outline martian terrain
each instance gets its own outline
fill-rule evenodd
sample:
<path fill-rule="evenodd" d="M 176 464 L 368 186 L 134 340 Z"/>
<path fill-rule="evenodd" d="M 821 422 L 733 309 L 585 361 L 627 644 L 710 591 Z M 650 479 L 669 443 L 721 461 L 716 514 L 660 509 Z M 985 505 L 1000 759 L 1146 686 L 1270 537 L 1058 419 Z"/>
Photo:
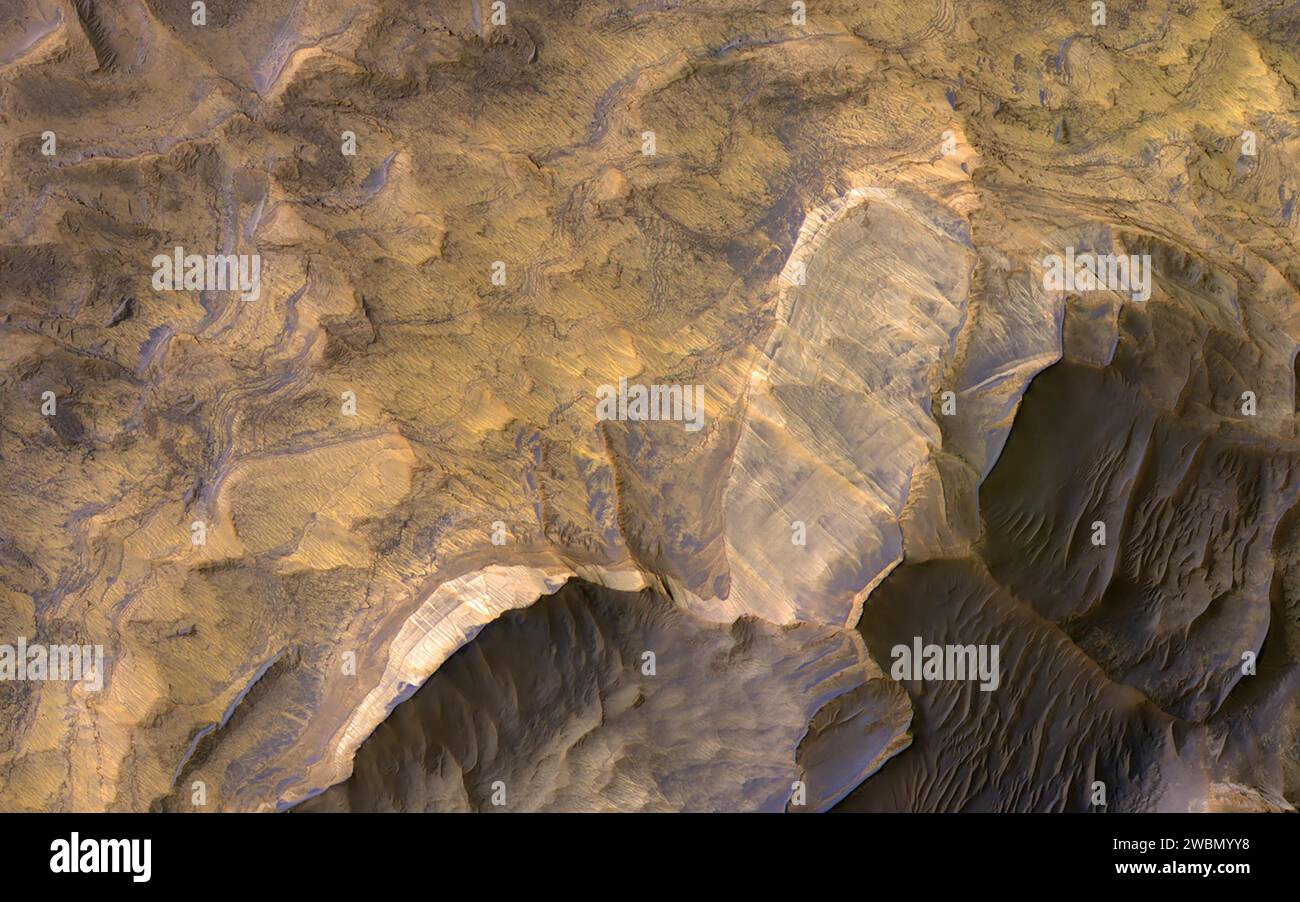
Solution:
<path fill-rule="evenodd" d="M 0 812 L 1283 812 L 1300 804 L 1300 8 L 1284 0 L 682 0 L 466 0 L 0 0 Z"/>

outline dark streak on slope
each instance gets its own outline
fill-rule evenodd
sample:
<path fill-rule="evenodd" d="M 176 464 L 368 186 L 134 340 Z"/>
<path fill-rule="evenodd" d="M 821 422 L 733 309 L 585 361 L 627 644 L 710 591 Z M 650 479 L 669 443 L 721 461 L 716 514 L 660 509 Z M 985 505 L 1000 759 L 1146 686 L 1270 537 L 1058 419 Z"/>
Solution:
<path fill-rule="evenodd" d="M 74 6 L 81 26 L 95 54 L 100 70 L 105 72 L 112 71 L 116 64 L 116 53 L 109 44 L 107 31 L 99 15 L 94 0 L 74 0 Z"/>

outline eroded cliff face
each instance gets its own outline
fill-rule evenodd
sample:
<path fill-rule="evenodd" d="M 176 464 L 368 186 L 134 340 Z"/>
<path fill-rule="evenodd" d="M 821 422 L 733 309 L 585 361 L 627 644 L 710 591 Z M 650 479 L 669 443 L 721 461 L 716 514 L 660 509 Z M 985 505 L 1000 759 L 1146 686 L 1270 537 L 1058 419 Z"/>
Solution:
<path fill-rule="evenodd" d="M 837 801 L 908 744 L 909 703 L 904 689 L 865 658 L 853 632 L 806 624 L 783 627 L 745 616 L 727 626 L 709 623 L 650 593 L 619 593 L 576 582 L 524 610 L 507 613 L 446 663 L 413 697 L 399 705 L 359 749 L 351 779 L 296 807 L 300 811 L 464 811 L 493 810 L 644 811 L 786 810 L 795 780 L 805 785 L 803 804 L 818 809 Z M 808 728 L 829 697 L 839 699 L 835 717 L 824 717 L 810 737 Z"/>
<path fill-rule="evenodd" d="M 917 751 L 856 791 L 846 808 L 1089 810 L 1095 781 L 1105 783 L 1111 810 L 1277 809 L 1290 807 L 1297 793 L 1297 701 L 1300 685 L 1294 576 L 1300 449 L 1291 417 L 1243 415 L 1241 394 L 1251 385 L 1273 405 L 1293 404 L 1291 360 L 1248 339 L 1238 311 L 1251 304 L 1243 289 L 1163 256 L 1161 293 L 1197 301 L 1122 308 L 1117 347 L 1104 367 L 1068 357 L 1033 381 L 1002 455 L 980 491 L 984 536 L 969 558 L 903 564 L 873 596 L 859 627 L 877 658 L 913 636 L 939 633 L 949 641 L 1000 644 L 1005 682 L 1022 690 L 985 693 L 968 683 L 912 683 Z M 997 730 L 973 730 L 971 724 L 997 724 Z"/>
<path fill-rule="evenodd" d="M 494 781 L 517 809 L 785 809 L 800 782 L 812 807 L 1059 809 L 1087 807 L 1099 779 L 1117 808 L 1285 807 L 1295 801 L 1298 581 L 1296 390 L 1299 16 L 1264 2 L 1112 6 L 1102 26 L 1074 3 L 816 3 L 798 23 L 787 5 L 545 3 L 403 5 L 395 2 L 211 4 L 200 26 L 188 2 L 31 0 L 1 21 L 0 382 L 0 639 L 103 646 L 103 688 L 50 680 L 0 682 L 0 808 L 232 810 L 490 807 Z M 1002 647 L 1000 686 L 890 679 L 892 649 L 912 640 Z M 1065 252 L 1150 257 L 1149 291 L 1053 289 L 1043 270 Z M 599 401 L 621 383 L 703 394 L 704 416 L 650 421 L 603 417 Z M 258 260 L 256 286 L 158 278 L 174 252 Z"/>

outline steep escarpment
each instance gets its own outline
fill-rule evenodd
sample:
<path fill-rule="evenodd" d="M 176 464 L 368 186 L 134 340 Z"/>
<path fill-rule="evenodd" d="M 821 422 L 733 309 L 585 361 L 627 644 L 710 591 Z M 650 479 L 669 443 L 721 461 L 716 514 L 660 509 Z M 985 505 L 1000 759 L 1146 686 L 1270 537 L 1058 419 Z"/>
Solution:
<path fill-rule="evenodd" d="M 859 627 L 877 661 L 918 635 L 929 641 L 999 645 L 1004 670 L 1000 689 L 990 693 L 969 682 L 907 683 L 916 712 L 914 751 L 861 787 L 844 805 L 849 809 L 1097 810 L 1096 783 L 1104 784 L 1110 810 L 1280 809 L 1294 806 L 1297 680 L 1294 556 L 1296 503 L 1300 493 L 1300 442 L 1286 407 L 1293 389 L 1290 356 L 1254 339 L 1238 311 L 1252 304 L 1253 289 L 1191 260 L 1166 267 L 1149 304 L 1121 308 L 1115 351 L 1105 366 L 1068 356 L 1033 380 L 999 460 L 980 489 L 983 536 L 969 557 L 902 565 L 873 595 Z"/>
<path fill-rule="evenodd" d="M 784 810 L 799 783 L 803 785 L 797 804 L 814 811 L 832 804 L 909 743 L 907 695 L 872 663 L 854 632 L 805 624 L 783 629 L 750 617 L 726 625 L 710 624 L 651 593 L 618 593 L 576 581 L 525 610 L 507 613 L 449 659 L 411 698 L 401 703 L 361 747 L 350 779 L 297 806 L 296 811 L 643 811 Z M 805 743 L 808 725 L 832 699 L 837 708 Z M 815 751 L 832 743 L 836 754 L 818 756 Z"/>

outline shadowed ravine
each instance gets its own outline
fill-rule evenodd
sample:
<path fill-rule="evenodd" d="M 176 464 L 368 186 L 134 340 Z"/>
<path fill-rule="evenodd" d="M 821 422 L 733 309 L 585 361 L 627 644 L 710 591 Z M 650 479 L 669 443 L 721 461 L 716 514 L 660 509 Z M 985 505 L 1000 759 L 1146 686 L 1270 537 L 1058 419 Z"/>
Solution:
<path fill-rule="evenodd" d="M 841 804 L 847 810 L 1091 811 L 1094 780 L 1108 786 L 1107 808 L 1118 811 L 1287 806 L 1298 792 L 1296 579 L 1300 441 L 1251 430 L 1202 360 L 1232 338 L 1168 307 L 1123 311 L 1114 359 L 1105 368 L 1067 358 L 1033 380 L 1000 459 L 980 489 L 984 536 L 970 557 L 903 562 L 869 598 L 859 628 L 875 661 L 889 662 L 893 646 L 921 635 L 926 642 L 1000 645 L 1001 691 L 984 692 L 977 683 L 903 681 L 913 704 L 912 741 Z M 819 769 L 807 773 L 807 748 L 793 767 L 787 753 L 809 709 L 792 708 L 784 742 L 771 748 L 772 762 L 718 753 L 756 745 L 757 737 L 737 738 L 738 725 L 756 722 L 745 704 L 707 692 L 722 653 L 663 647 L 660 636 L 621 634 L 664 603 L 575 585 L 488 628 L 396 710 L 359 752 L 354 777 L 300 807 L 305 810 L 489 810 L 491 781 L 518 788 L 513 802 L 529 810 L 782 808 L 794 777 L 817 787 L 824 776 L 863 772 L 882 740 L 858 722 L 820 740 Z M 751 623 L 726 655 L 729 667 L 758 667 L 775 686 L 745 685 L 741 698 L 789 704 L 778 668 L 756 649 L 763 631 Z M 719 769 L 704 780 L 716 797 L 675 797 L 669 774 L 695 772 L 706 762 Z M 636 677 L 637 648 L 658 648 L 667 673 Z M 630 683 L 600 678 L 585 656 L 608 656 L 617 647 L 611 668 Z M 1093 545 L 1086 525 L 1099 518 L 1115 525 L 1103 546 Z M 672 692 L 671 702 L 640 711 L 647 691 Z M 1262 368 L 1233 377 L 1268 386 L 1275 377 Z M 1242 677 L 1242 651 L 1258 654 L 1258 674 Z M 672 749 L 668 758 L 634 753 L 642 747 Z M 483 693 L 494 682 L 530 691 Z M 610 771 L 581 773 L 590 756 Z M 767 727 L 787 720 L 765 705 Z M 596 785 L 598 802 L 574 786 Z M 797 650 L 798 630 L 783 639 Z"/>

